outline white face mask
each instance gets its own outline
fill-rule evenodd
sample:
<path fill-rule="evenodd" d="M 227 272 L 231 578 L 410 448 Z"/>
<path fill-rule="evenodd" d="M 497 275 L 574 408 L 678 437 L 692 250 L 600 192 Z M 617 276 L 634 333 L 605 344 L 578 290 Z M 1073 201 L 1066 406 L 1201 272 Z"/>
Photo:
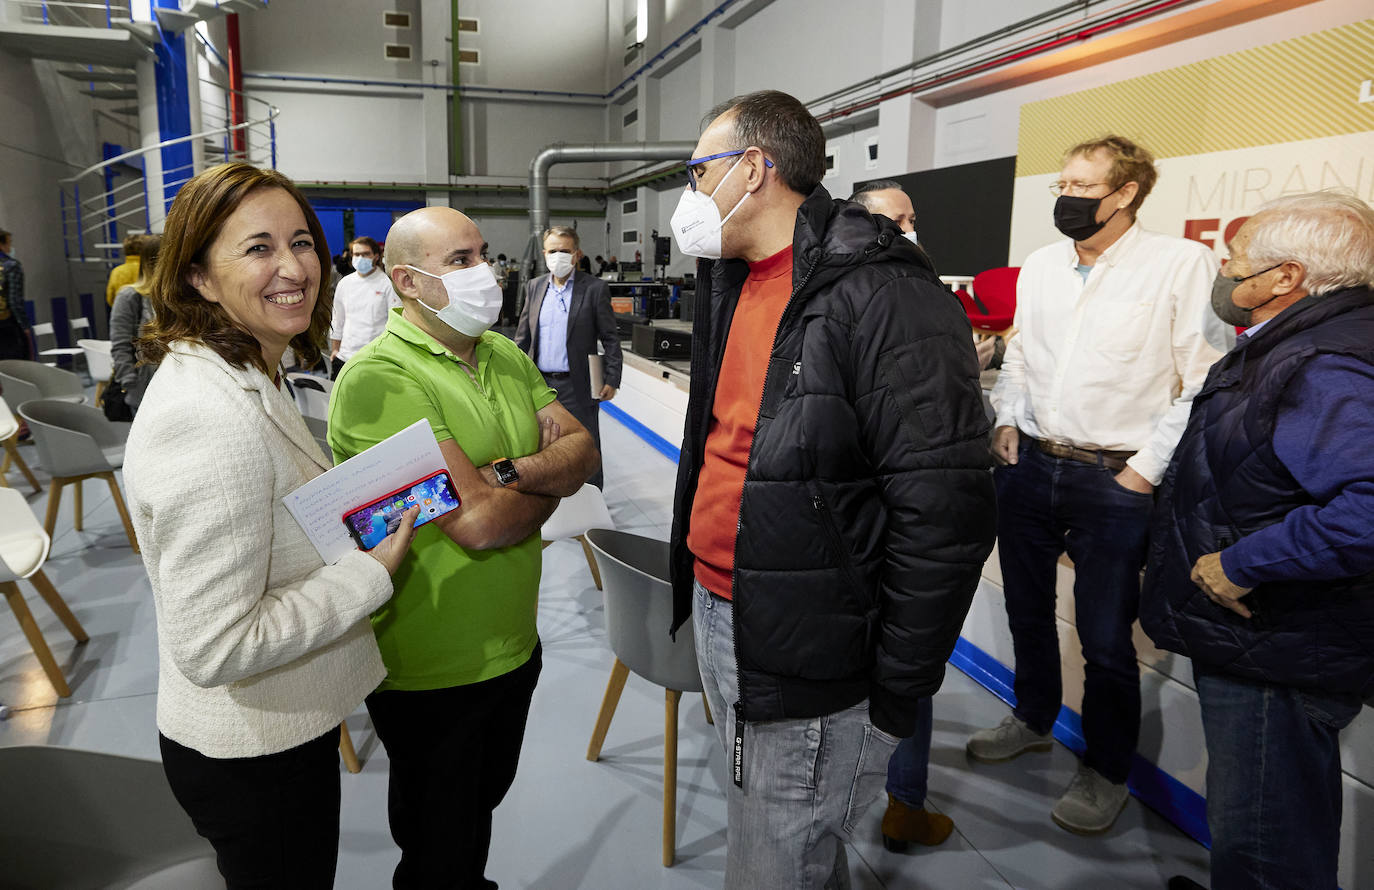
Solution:
<path fill-rule="evenodd" d="M 492 326 L 498 318 L 502 307 L 502 291 L 489 265 L 482 261 L 474 266 L 453 270 L 441 276 L 430 273 L 409 264 L 403 267 L 423 275 L 441 280 L 450 299 L 448 305 L 436 311 L 420 300 L 416 300 L 451 328 L 469 337 L 479 337 Z"/>
<path fill-rule="evenodd" d="M 353 256 L 351 263 L 353 267 L 360 275 L 365 276 L 371 273 L 374 267 L 374 262 L 372 258 L 364 256 Z"/>
<path fill-rule="evenodd" d="M 709 259 L 719 259 L 722 251 L 722 231 L 724 225 L 747 199 L 751 193 L 747 192 L 723 219 L 711 196 L 707 195 L 699 189 L 695 191 L 688 189 L 683 191 L 670 221 L 674 238 L 680 252 L 686 255 Z M 743 159 L 742 154 L 717 185 L 717 191 Z"/>
<path fill-rule="evenodd" d="M 903 237 L 910 241 L 911 243 L 915 244 L 919 244 L 917 233 L 913 230 L 912 232 L 903 233 Z"/>
<path fill-rule="evenodd" d="M 564 252 L 544 253 L 544 258 L 546 266 L 556 279 L 566 279 L 568 275 L 572 273 L 574 266 L 572 255 Z"/>

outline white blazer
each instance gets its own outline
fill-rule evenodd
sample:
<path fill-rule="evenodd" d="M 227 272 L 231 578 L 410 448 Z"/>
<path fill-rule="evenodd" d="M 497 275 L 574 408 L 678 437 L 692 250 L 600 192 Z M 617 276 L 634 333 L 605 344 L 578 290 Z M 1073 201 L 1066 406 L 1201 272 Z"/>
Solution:
<path fill-rule="evenodd" d="M 289 396 L 256 368 L 237 369 L 205 346 L 178 341 L 163 360 L 143 400 L 128 440 L 123 470 L 127 497 L 157 611 L 159 660 L 158 729 L 170 739 L 213 758 L 257 756 L 286 750 L 324 734 L 350 714 L 386 675 L 368 617 L 392 595 L 391 579 L 382 564 L 357 551 L 327 567 L 282 503 L 281 497 L 330 467 Z"/>

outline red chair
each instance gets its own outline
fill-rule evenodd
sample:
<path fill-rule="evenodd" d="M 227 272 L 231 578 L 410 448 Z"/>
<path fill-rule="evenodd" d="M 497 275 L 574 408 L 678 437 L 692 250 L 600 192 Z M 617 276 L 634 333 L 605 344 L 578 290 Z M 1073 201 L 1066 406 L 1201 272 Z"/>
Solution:
<path fill-rule="evenodd" d="M 975 331 L 982 333 L 1004 335 L 1012 326 L 1016 305 L 1016 283 L 1021 267 L 1003 267 L 986 270 L 975 276 L 971 286 L 972 294 L 962 289 L 956 292 Z"/>

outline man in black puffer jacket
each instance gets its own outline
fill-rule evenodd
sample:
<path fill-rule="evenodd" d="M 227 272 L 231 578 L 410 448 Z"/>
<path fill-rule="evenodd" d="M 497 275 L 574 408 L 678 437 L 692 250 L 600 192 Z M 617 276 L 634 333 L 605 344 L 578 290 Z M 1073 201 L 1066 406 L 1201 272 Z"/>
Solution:
<path fill-rule="evenodd" d="M 729 759 L 727 888 L 818 888 L 845 869 L 844 838 L 881 789 L 896 741 L 912 733 L 919 699 L 937 692 L 994 537 L 995 506 L 977 364 L 965 315 L 918 251 L 891 221 L 829 196 L 822 187 L 824 137 L 816 120 L 792 96 L 770 90 L 733 99 L 713 111 L 688 168 L 690 182 L 673 217 L 673 233 L 682 252 L 720 262 L 700 264 L 690 392 L 671 536 L 676 629 L 692 617 L 703 682 Z"/>

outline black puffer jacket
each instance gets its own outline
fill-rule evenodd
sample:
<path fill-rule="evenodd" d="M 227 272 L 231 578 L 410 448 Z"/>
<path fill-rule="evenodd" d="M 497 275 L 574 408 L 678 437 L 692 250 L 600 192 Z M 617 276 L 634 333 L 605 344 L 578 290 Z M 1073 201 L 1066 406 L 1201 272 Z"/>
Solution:
<path fill-rule="evenodd" d="M 913 731 L 917 698 L 937 692 L 994 537 L 995 507 L 978 370 L 967 319 L 919 250 L 886 218 L 870 216 L 860 205 L 834 200 L 819 186 L 799 209 L 794 238 L 794 292 L 775 337 L 741 502 L 733 592 L 740 695 L 736 713 L 746 721 L 820 716 L 870 699 L 870 719 L 885 732 L 904 738 Z M 674 630 L 690 617 L 693 556 L 685 545 L 726 338 L 748 266 L 738 260 L 700 265 L 692 360 L 692 384 L 678 474 L 672 541 Z"/>

